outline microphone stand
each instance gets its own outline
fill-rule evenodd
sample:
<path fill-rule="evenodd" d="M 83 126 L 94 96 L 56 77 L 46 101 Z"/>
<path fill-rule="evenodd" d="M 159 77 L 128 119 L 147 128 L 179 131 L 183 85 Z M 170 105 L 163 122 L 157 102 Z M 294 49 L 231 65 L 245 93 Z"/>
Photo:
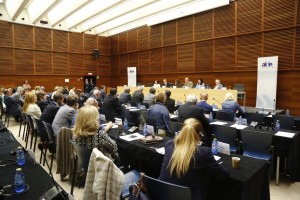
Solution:
<path fill-rule="evenodd" d="M 217 100 L 213 97 L 213 100 L 220 104 L 221 105 L 223 104 Z"/>

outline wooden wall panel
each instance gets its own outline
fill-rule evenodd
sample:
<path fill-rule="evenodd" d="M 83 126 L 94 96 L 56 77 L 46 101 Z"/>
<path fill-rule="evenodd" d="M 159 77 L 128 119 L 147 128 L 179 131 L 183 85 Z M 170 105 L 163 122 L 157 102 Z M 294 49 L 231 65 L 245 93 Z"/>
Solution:
<path fill-rule="evenodd" d="M 53 31 L 53 51 L 62 52 L 68 52 L 68 32 L 55 30 L 51 30 Z"/>
<path fill-rule="evenodd" d="M 150 52 L 150 72 L 153 73 L 161 73 L 162 71 L 162 60 L 163 60 L 162 58 L 163 54 L 162 56 L 163 51 L 162 53 L 162 48 L 157 48 L 155 49 L 151 49 Z"/>
<path fill-rule="evenodd" d="M 13 28 L 12 23 L 4 21 L 0 21 L 0 39 L 1 37 L 0 42 L 0 46 L 7 47 L 12 47 L 13 45 Z"/>
<path fill-rule="evenodd" d="M 295 44 L 295 51 L 294 64 L 295 68 L 300 69 L 300 28 L 298 28 L 296 29 Z"/>
<path fill-rule="evenodd" d="M 146 26 L 146 27 L 139 28 L 138 31 L 138 50 L 144 50 L 149 48 L 149 27 Z"/>
<path fill-rule="evenodd" d="M 163 50 L 163 72 L 166 73 L 176 73 L 177 71 L 177 47 L 175 46 L 171 46 L 169 47 L 164 47 Z"/>
<path fill-rule="evenodd" d="M 138 63 L 137 74 L 148 74 L 149 72 L 149 52 L 147 49 L 146 51 L 142 51 L 138 52 Z"/>
<path fill-rule="evenodd" d="M 36 74 L 52 74 L 52 54 L 53 53 L 49 52 L 36 51 L 35 54 L 35 70 Z"/>
<path fill-rule="evenodd" d="M 91 55 L 85 55 L 83 56 L 84 60 L 84 74 L 93 73 L 93 75 L 96 75 L 97 73 L 97 63 L 98 58 L 95 58 Z"/>
<path fill-rule="evenodd" d="M 298 2 L 297 1 L 298 6 L 297 9 L 297 13 L 296 24 L 299 25 L 300 25 L 300 3 Z"/>
<path fill-rule="evenodd" d="M 136 52 L 132 53 L 130 53 L 128 59 L 128 67 L 137 67 L 138 65 L 138 53 Z"/>
<path fill-rule="evenodd" d="M 100 75 L 111 75 L 111 58 L 108 56 L 100 56 L 98 60 L 98 67 L 97 74 Z"/>
<path fill-rule="evenodd" d="M 70 32 L 69 33 L 69 52 L 78 53 L 83 53 L 83 35 L 82 33 Z"/>
<path fill-rule="evenodd" d="M 120 69 L 120 75 L 128 74 L 127 73 L 127 67 L 129 66 L 128 63 L 128 54 L 124 54 L 120 55 L 120 65 L 119 63 Z"/>
<path fill-rule="evenodd" d="M 84 45 L 84 52 L 85 54 L 89 54 L 91 55 L 93 54 L 93 50 L 98 48 L 97 45 L 97 37 L 96 35 L 84 34 L 83 38 L 84 40 L 83 47 Z"/>
<path fill-rule="evenodd" d="M 0 74 L 14 74 L 14 54 L 13 49 L 9 48 L 0 48 Z"/>
<path fill-rule="evenodd" d="M 151 26 L 150 29 L 150 48 L 154 48 L 161 47 L 162 45 L 162 26 L 160 23 L 159 25 Z"/>
<path fill-rule="evenodd" d="M 35 49 L 40 50 L 46 50 L 51 51 L 52 49 L 52 30 L 50 29 L 35 27 L 34 30 L 34 41 Z"/>
<path fill-rule="evenodd" d="M 194 72 L 194 63 L 195 65 L 194 58 L 194 44 L 186 44 L 182 45 L 179 45 L 178 48 L 178 61 L 177 71 L 180 72 L 189 73 Z"/>
<path fill-rule="evenodd" d="M 119 59 L 119 55 L 115 55 L 117 56 L 112 56 L 111 65 L 111 73 L 113 76 L 118 75 L 120 75 Z"/>
<path fill-rule="evenodd" d="M 215 40 L 215 46 L 214 65 L 214 70 L 233 70 L 235 66 L 235 37 L 231 37 L 227 38 L 219 39 Z"/>
<path fill-rule="evenodd" d="M 34 74 L 34 64 L 33 55 L 33 51 L 29 50 L 16 49 L 15 52 L 15 62 L 16 74 L 30 74 L 28 75 Z"/>
<path fill-rule="evenodd" d="M 176 20 L 172 20 L 174 21 L 167 22 L 163 24 L 163 46 L 166 46 L 176 44 L 176 34 L 177 36 L 176 31 L 177 27 L 176 26 Z"/>
<path fill-rule="evenodd" d="M 264 14 L 264 29 L 269 29 L 290 26 L 294 24 L 295 3 L 296 0 L 290 0 L 286 1 L 278 0 L 265 0 L 264 3 L 264 9 L 265 7 Z"/>
<path fill-rule="evenodd" d="M 69 74 L 69 70 L 68 55 L 67 53 L 60 53 L 54 52 L 53 55 L 53 74 Z"/>
<path fill-rule="evenodd" d="M 261 20 L 262 14 L 262 0 L 253 0 L 251 1 L 238 1 L 237 4 L 237 33 L 242 33 L 254 31 L 259 31 L 261 30 L 261 26 L 262 18 Z"/>
<path fill-rule="evenodd" d="M 291 68 L 293 63 L 293 42 L 292 38 L 294 38 L 294 29 L 286 29 L 282 30 L 269 32 L 264 33 L 264 56 L 279 56 L 278 61 L 278 69 Z"/>
<path fill-rule="evenodd" d="M 133 30 L 129 32 L 128 33 L 128 50 L 129 52 L 134 51 L 138 50 L 137 49 L 137 29 Z"/>
<path fill-rule="evenodd" d="M 20 48 L 28 49 L 32 49 L 33 47 L 33 28 L 32 26 L 28 26 L 24 25 L 14 24 L 14 41 L 15 47 Z"/>
<path fill-rule="evenodd" d="M 113 55 L 118 54 L 119 52 L 119 39 L 118 35 L 113 35 L 115 36 L 111 36 L 110 39 L 110 54 Z"/>
<path fill-rule="evenodd" d="M 108 56 L 106 55 L 110 55 L 110 46 L 109 37 L 98 36 L 98 47 L 100 55 L 100 57 L 103 55 Z"/>
<path fill-rule="evenodd" d="M 212 71 L 213 67 L 213 42 L 211 39 L 210 41 L 206 41 L 200 42 L 195 43 L 195 71 L 198 72 L 208 71 Z"/>
<path fill-rule="evenodd" d="M 126 53 L 128 51 L 127 46 L 128 46 L 127 41 L 128 40 L 127 37 L 127 32 L 120 34 L 119 37 L 119 53 Z"/>
<path fill-rule="evenodd" d="M 241 70 L 256 70 L 257 68 L 257 58 L 262 56 L 261 50 L 262 46 L 262 34 L 260 33 L 256 33 L 258 34 L 241 35 L 237 37 L 237 62 L 236 69 Z"/>
<path fill-rule="evenodd" d="M 232 35 L 235 33 L 235 6 L 234 4 L 230 4 L 230 5 L 219 8 L 214 10 L 214 36 L 216 37 Z"/>
<path fill-rule="evenodd" d="M 69 54 L 69 71 L 70 75 L 76 75 L 83 74 L 83 55 L 81 54 Z"/>
<path fill-rule="evenodd" d="M 190 42 L 194 40 L 193 35 L 194 30 L 193 17 L 187 16 L 189 17 L 182 18 L 177 20 L 177 43 L 179 43 Z"/>
<path fill-rule="evenodd" d="M 196 14 L 194 17 L 194 38 L 195 40 L 199 40 L 208 39 L 213 37 L 213 11 L 207 11 L 207 12 Z"/>

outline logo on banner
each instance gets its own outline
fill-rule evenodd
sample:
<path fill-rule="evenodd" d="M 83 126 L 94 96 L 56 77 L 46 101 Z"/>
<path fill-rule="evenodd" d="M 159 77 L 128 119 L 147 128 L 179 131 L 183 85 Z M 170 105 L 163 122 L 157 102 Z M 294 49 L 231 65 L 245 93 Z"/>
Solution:
<path fill-rule="evenodd" d="M 129 73 L 134 73 L 134 70 L 129 70 Z"/>
<path fill-rule="evenodd" d="M 273 68 L 273 63 L 269 61 L 267 62 L 263 62 L 262 65 L 263 68 Z"/>

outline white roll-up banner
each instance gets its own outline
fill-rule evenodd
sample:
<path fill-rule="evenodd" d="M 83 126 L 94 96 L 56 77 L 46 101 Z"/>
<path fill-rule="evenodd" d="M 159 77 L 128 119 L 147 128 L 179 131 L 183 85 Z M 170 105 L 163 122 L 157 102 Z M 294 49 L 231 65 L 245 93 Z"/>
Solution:
<path fill-rule="evenodd" d="M 262 57 L 258 58 L 257 82 L 257 91 L 256 104 L 256 108 L 276 109 L 276 100 L 277 84 L 278 62 L 278 56 L 274 56 L 270 57 Z"/>
<path fill-rule="evenodd" d="M 128 78 L 128 86 L 136 87 L 136 67 L 129 67 L 127 68 Z"/>

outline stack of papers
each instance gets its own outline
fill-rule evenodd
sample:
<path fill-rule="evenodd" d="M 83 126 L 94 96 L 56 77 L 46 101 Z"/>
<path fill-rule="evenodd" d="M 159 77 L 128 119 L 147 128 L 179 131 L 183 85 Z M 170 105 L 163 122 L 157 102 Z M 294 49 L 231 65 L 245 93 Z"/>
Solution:
<path fill-rule="evenodd" d="M 296 134 L 295 133 L 287 132 L 279 131 L 274 135 L 278 136 L 290 138 L 294 138 L 292 137 Z"/>
<path fill-rule="evenodd" d="M 138 133 L 134 133 L 132 134 L 127 135 L 123 136 L 120 136 L 121 139 L 128 141 L 138 140 L 139 139 L 144 138 L 144 136 Z"/>
<path fill-rule="evenodd" d="M 118 125 L 114 124 L 113 123 L 112 129 L 117 128 L 118 128 Z M 106 127 L 108 123 L 104 123 L 106 124 L 100 124 L 104 127 Z"/>
<path fill-rule="evenodd" d="M 171 114 L 169 114 L 170 118 L 173 119 L 171 118 L 176 118 L 178 116 Z"/>
<path fill-rule="evenodd" d="M 229 126 L 240 130 L 247 128 L 246 127 L 248 126 L 244 125 L 234 124 L 231 126 Z"/>
<path fill-rule="evenodd" d="M 218 125 L 223 125 L 228 124 L 226 122 L 216 121 L 209 124 L 213 124 Z"/>

